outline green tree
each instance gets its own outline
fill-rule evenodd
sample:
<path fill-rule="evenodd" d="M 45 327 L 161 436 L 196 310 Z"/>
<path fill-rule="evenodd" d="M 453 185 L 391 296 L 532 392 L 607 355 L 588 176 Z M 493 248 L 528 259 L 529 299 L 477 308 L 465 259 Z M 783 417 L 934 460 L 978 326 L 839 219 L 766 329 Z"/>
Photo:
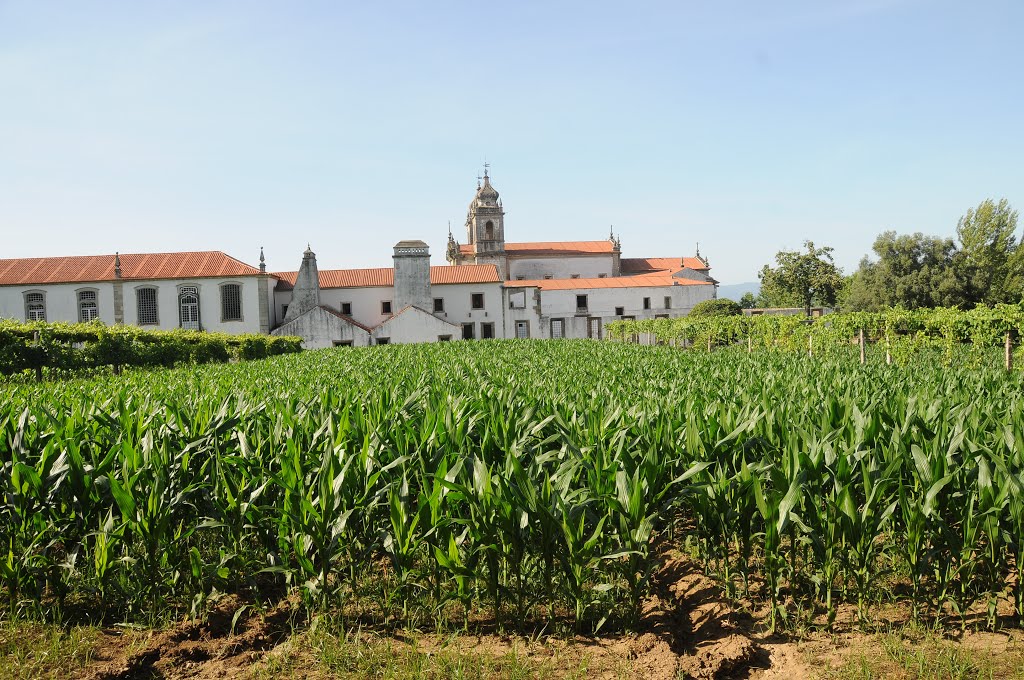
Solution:
<path fill-rule="evenodd" d="M 1018 214 L 1004 198 L 997 203 L 988 198 L 961 217 L 957 225 L 957 234 L 960 244 L 961 268 L 969 301 L 975 303 L 993 304 L 1001 302 L 1019 302 L 1021 297 L 1023 255 L 1020 251 L 1019 244 L 1015 234 Z"/>
<path fill-rule="evenodd" d="M 751 309 L 758 306 L 758 298 L 752 292 L 745 292 L 740 299 L 739 304 L 742 309 Z"/>
<path fill-rule="evenodd" d="M 885 231 L 876 238 L 872 248 L 878 260 L 862 259 L 850 282 L 844 306 L 846 311 L 876 311 L 885 307 L 900 306 L 910 309 L 944 306 L 964 306 L 967 302 L 966 286 L 958 266 L 960 259 L 953 239 L 929 236 L 919 233 L 899 235 L 892 231 Z"/>
<path fill-rule="evenodd" d="M 741 314 L 741 306 L 733 300 L 726 298 L 717 298 L 719 299 L 706 300 L 696 304 L 690 311 L 689 316 L 706 317 L 732 316 Z"/>
<path fill-rule="evenodd" d="M 836 304 L 837 295 L 843 287 L 843 277 L 840 269 L 834 264 L 831 247 L 816 247 L 812 241 L 805 241 L 806 253 L 798 251 L 780 251 L 775 255 L 776 267 L 764 266 L 758 275 L 761 282 L 761 297 L 767 306 L 802 306 L 810 317 L 812 304 L 832 306 Z"/>

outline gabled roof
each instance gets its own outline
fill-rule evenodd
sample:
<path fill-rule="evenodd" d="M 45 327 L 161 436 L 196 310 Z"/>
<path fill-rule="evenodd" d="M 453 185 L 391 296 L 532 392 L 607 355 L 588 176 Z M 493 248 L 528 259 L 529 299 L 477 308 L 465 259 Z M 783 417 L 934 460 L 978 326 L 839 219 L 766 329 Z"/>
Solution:
<path fill-rule="evenodd" d="M 420 313 L 435 319 L 439 322 L 457 329 L 460 327 L 451 322 L 441 318 L 415 305 L 405 305 L 401 310 L 376 325 L 373 330 L 377 330 L 394 321 L 399 317 L 407 313 Z"/>
<path fill-rule="evenodd" d="M 504 251 L 507 256 L 520 257 L 556 255 L 563 256 L 578 256 L 613 253 L 614 244 L 609 240 L 600 241 L 545 242 L 505 243 Z M 465 255 L 473 255 L 473 244 L 460 245 L 460 254 Z"/>
<path fill-rule="evenodd" d="M 319 305 L 310 308 L 289 321 L 278 324 L 272 332 L 279 335 L 282 329 L 294 324 L 299 320 L 311 314 L 321 313 L 328 314 L 341 320 L 367 333 L 371 332 L 371 328 L 363 324 L 358 322 L 349 316 L 341 314 L 337 311 L 325 305 Z"/>
<path fill-rule="evenodd" d="M 710 268 L 700 259 L 693 257 L 684 257 L 662 258 L 622 258 L 620 262 L 621 272 L 625 274 L 641 274 L 663 272 L 673 273 L 685 268 L 701 271 L 706 271 Z"/>
<path fill-rule="evenodd" d="M 259 270 L 231 257 L 220 251 L 195 251 L 195 252 L 119 254 L 122 276 L 123 280 L 141 280 L 249 276 L 260 275 Z M 31 285 L 114 281 L 115 254 L 108 255 L 5 259 L 0 260 L 0 285 Z"/>
<path fill-rule="evenodd" d="M 319 283 L 321 289 L 338 288 L 387 287 L 393 286 L 394 268 L 369 268 L 365 269 L 319 270 Z M 496 266 L 492 264 L 484 265 L 443 265 L 430 267 L 430 280 L 432 285 L 476 283 L 496 283 L 501 282 Z M 277 272 L 272 275 L 290 286 L 294 285 L 298 272 L 291 272 Z"/>
<path fill-rule="evenodd" d="M 320 305 L 317 307 L 347 322 L 368 332 L 369 332 L 373 329 L 357 321 L 350 316 L 342 314 L 339 312 L 325 305 Z"/>
<path fill-rule="evenodd" d="M 674 277 L 670 274 L 658 273 L 660 274 L 597 278 L 522 280 L 506 281 L 505 286 L 509 288 L 524 287 L 534 287 L 544 290 L 568 290 L 646 287 L 668 287 L 676 285 L 686 286 L 695 285 L 714 285 L 709 281 L 700 281 Z"/>

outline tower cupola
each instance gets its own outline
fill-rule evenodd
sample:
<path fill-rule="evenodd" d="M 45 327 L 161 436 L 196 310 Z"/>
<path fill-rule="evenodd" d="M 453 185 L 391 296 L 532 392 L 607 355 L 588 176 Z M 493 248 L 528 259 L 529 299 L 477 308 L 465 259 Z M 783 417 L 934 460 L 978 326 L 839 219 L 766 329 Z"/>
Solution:
<path fill-rule="evenodd" d="M 504 254 L 504 213 L 498 191 L 491 185 L 488 170 L 485 163 L 482 185 L 478 186 L 477 192 L 469 207 L 466 223 L 468 242 L 474 246 L 474 251 L 477 256 L 489 254 Z"/>

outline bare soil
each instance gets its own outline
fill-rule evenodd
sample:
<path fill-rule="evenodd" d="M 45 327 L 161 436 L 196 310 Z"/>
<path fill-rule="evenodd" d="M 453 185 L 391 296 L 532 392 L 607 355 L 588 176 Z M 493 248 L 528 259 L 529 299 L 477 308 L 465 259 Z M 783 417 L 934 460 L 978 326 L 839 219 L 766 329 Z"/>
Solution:
<path fill-rule="evenodd" d="M 368 632 L 358 642 L 387 644 L 424 653 L 454 652 L 503 658 L 512 653 L 543 665 L 546 677 L 580 676 L 582 667 L 588 679 L 634 677 L 649 680 L 744 678 L 763 680 L 822 677 L 857 655 L 879 654 L 878 636 L 857 631 L 854 626 L 841 626 L 838 633 L 811 632 L 798 639 L 767 634 L 763 613 L 739 609 L 722 597 L 719 585 L 704 575 L 687 557 L 675 554 L 666 558 L 654 579 L 653 592 L 643 606 L 642 626 L 636 634 L 565 638 L 553 636 L 533 638 L 502 634 L 442 636 L 437 634 Z M 328 677 L 303 641 L 297 599 L 284 600 L 268 611 L 253 610 L 238 598 L 228 597 L 219 600 L 204 621 L 184 621 L 167 630 L 156 632 L 103 630 L 95 659 L 77 677 L 88 680 L 248 678 L 265 673 L 269 662 L 285 655 L 300 668 L 300 676 L 310 678 Z M 994 656 L 1019 648 L 1014 634 L 962 633 L 956 643 L 967 649 L 981 648 Z"/>

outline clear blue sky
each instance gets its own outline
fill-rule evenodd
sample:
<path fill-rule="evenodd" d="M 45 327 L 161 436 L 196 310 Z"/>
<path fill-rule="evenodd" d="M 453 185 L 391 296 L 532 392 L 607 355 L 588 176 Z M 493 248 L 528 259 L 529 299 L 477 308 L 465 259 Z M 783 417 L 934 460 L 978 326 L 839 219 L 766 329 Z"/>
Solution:
<path fill-rule="evenodd" d="M 1024 209 L 1024 3 L 905 0 L 614 2 L 66 2 L 0 1 L 0 257 L 218 248 L 254 265 L 264 245 L 271 269 L 295 269 L 308 240 L 324 268 L 390 265 L 391 245 L 403 238 L 426 239 L 437 262 L 442 262 L 448 221 L 463 242 L 465 212 L 484 158 L 505 204 L 508 240 L 600 239 L 614 223 L 627 257 L 690 255 L 697 241 L 722 283 L 750 281 L 779 248 L 797 248 L 805 238 L 835 247 L 838 264 L 851 271 L 882 229 L 952 235 L 959 215 L 986 197 L 1003 198 Z"/>

